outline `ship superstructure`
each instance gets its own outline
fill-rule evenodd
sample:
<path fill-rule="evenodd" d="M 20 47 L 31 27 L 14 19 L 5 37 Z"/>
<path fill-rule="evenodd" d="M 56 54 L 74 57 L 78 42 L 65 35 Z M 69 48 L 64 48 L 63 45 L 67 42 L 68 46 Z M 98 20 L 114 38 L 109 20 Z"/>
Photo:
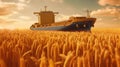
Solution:
<path fill-rule="evenodd" d="M 38 12 L 34 12 L 34 15 L 35 13 L 38 17 L 38 22 L 33 24 L 30 28 L 32 30 L 54 30 L 69 31 L 90 31 L 92 26 L 93 28 L 94 26 L 94 24 L 96 20 L 96 18 L 91 18 L 88 9 L 87 12 L 87 17 L 73 17 L 73 16 L 68 19 L 68 20 L 57 22 L 55 22 L 55 15 L 59 13 L 57 12 L 49 11 L 47 10 L 47 6 L 45 6 L 45 10 L 43 11 Z"/>

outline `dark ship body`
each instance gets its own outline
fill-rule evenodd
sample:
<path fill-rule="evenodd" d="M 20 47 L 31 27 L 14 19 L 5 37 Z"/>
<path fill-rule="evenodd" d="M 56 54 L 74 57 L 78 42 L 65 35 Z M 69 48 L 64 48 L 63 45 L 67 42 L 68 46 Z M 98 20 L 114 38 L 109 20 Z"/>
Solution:
<path fill-rule="evenodd" d="M 55 18 L 54 20 L 55 16 L 55 14 L 58 14 L 58 12 L 48 11 L 47 12 L 46 8 L 45 6 L 45 11 L 37 12 L 35 12 L 33 13 L 38 15 L 38 22 L 34 24 L 29 28 L 32 30 L 52 30 L 67 31 L 91 31 L 91 27 L 94 27 L 94 24 L 96 20 L 96 18 L 91 18 L 89 14 L 89 11 L 87 11 L 87 17 L 70 17 L 68 20 L 59 22 L 55 22 Z"/>

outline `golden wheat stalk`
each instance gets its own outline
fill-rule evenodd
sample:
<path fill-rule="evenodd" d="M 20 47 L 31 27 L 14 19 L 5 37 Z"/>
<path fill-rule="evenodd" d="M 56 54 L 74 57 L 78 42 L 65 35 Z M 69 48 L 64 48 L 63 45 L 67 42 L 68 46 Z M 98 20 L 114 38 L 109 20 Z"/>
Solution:
<path fill-rule="evenodd" d="M 25 63 L 25 59 L 21 57 L 20 60 L 20 67 L 26 67 Z"/>
<path fill-rule="evenodd" d="M 120 67 L 120 47 L 119 47 L 115 48 L 116 55 L 115 53 L 116 60 L 117 66 L 118 67 Z"/>
<path fill-rule="evenodd" d="M 55 67 L 55 63 L 52 59 L 48 59 L 49 65 L 48 67 Z"/>
<path fill-rule="evenodd" d="M 83 57 L 77 57 L 77 67 L 83 67 Z"/>
<path fill-rule="evenodd" d="M 44 50 L 41 55 L 39 67 L 48 67 L 48 62 L 46 61 L 48 61 L 45 55 L 45 54 Z"/>
<path fill-rule="evenodd" d="M 71 65 L 69 63 L 73 56 L 73 52 L 71 51 L 70 50 L 67 54 L 66 58 L 65 59 L 63 67 L 69 67 Z"/>

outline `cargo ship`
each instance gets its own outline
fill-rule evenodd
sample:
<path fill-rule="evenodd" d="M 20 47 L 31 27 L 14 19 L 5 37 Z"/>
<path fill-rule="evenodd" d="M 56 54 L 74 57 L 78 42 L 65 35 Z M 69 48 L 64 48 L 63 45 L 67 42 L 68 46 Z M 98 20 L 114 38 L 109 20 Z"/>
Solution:
<path fill-rule="evenodd" d="M 32 30 L 49 30 L 64 31 L 91 31 L 91 27 L 94 27 L 94 24 L 96 20 L 96 18 L 94 18 L 90 17 L 90 13 L 87 9 L 87 16 L 85 17 L 80 17 L 76 16 L 78 17 L 72 17 L 74 16 L 70 17 L 68 18 L 70 19 L 58 22 L 55 22 L 55 15 L 59 13 L 57 12 L 49 11 L 47 10 L 47 6 L 43 7 L 46 9 L 43 11 L 38 12 L 34 12 L 34 14 L 38 16 L 38 22 L 33 24 L 30 28 Z"/>

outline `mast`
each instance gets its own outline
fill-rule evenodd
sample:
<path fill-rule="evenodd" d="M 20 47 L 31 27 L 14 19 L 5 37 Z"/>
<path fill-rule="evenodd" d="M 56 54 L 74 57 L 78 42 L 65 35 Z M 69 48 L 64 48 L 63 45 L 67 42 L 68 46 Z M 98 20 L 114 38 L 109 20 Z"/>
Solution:
<path fill-rule="evenodd" d="M 45 10 L 46 12 L 47 10 L 47 6 L 44 6 Z"/>
<path fill-rule="evenodd" d="M 86 10 L 87 14 L 87 17 L 90 18 L 90 15 L 91 11 L 90 10 Z"/>

